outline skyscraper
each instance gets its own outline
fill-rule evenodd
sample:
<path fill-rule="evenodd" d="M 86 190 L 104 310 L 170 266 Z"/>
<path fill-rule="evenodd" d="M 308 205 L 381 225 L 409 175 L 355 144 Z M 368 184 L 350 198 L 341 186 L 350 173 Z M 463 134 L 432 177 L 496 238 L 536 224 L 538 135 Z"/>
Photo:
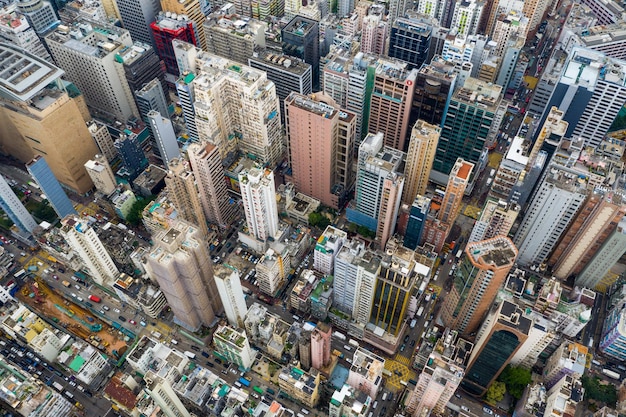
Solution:
<path fill-rule="evenodd" d="M 408 221 L 403 243 L 405 247 L 415 250 L 421 241 L 427 217 L 430 209 L 431 199 L 421 195 L 417 195 L 410 208 Z"/>
<path fill-rule="evenodd" d="M 30 234 L 37 226 L 36 222 L 13 191 L 3 176 L 0 176 L 0 208 L 8 215 L 11 220 L 23 233 Z"/>
<path fill-rule="evenodd" d="M 448 182 L 445 190 L 445 194 L 438 214 L 438 218 L 441 222 L 453 225 L 461 210 L 462 200 L 475 165 L 466 161 L 459 157 L 450 173 Z"/>
<path fill-rule="evenodd" d="M 125 174 L 131 181 L 138 177 L 141 172 L 148 166 L 148 161 L 144 154 L 139 142 L 136 134 L 130 131 L 123 133 L 121 133 L 118 139 L 114 142 L 114 147 L 117 149 L 123 164 L 125 170 Z"/>
<path fill-rule="evenodd" d="M 281 36 L 283 53 L 303 60 L 312 66 L 313 86 L 315 92 L 319 89 L 319 62 L 320 58 L 319 45 L 319 23 L 313 20 L 300 16 L 296 16 L 282 29 Z"/>
<path fill-rule="evenodd" d="M 497 307 L 492 309 L 477 335 L 476 342 L 469 361 L 464 379 L 460 386 L 468 393 L 475 396 L 482 396 L 490 385 L 500 374 L 526 340 L 533 323 L 525 316 L 523 311 L 514 304 L 508 301 L 502 301 Z"/>
<path fill-rule="evenodd" d="M 383 19 L 383 16 L 376 14 L 369 14 L 363 18 L 361 37 L 361 52 L 379 55 L 385 55 L 386 49 L 386 45 L 389 29 L 389 22 Z"/>
<path fill-rule="evenodd" d="M 456 28 L 458 35 L 462 36 L 475 35 L 477 32 L 479 23 L 481 19 L 483 9 L 485 2 L 481 0 L 464 0 L 454 5 L 454 11 L 452 17 L 452 22 L 449 28 Z"/>
<path fill-rule="evenodd" d="M 139 112 L 143 120 L 147 123 L 148 119 L 147 115 L 149 111 L 154 110 L 159 112 L 162 117 L 169 117 L 166 98 L 165 97 L 165 90 L 159 78 L 155 77 L 140 87 L 140 89 L 134 91 L 135 96 Z"/>
<path fill-rule="evenodd" d="M 193 28 L 195 32 L 195 38 L 197 41 L 196 45 L 206 51 L 207 46 L 203 24 L 205 22 L 206 18 L 201 8 L 201 0 L 161 0 L 161 8 L 164 13 L 171 12 L 173 16 L 186 16 L 189 20 L 193 22 Z"/>
<path fill-rule="evenodd" d="M 603 279 L 609 271 L 626 252 L 626 216 L 619 221 L 616 228 L 607 238 L 602 245 L 576 278 L 575 283 L 578 287 L 595 288 Z"/>
<path fill-rule="evenodd" d="M 26 17 L 30 25 L 35 31 L 39 37 L 44 37 L 61 23 L 50 1 L 40 0 L 20 0 L 17 4 L 18 8 Z"/>
<path fill-rule="evenodd" d="M 106 195 L 110 195 L 116 188 L 117 184 L 112 170 L 106 158 L 101 154 L 96 154 L 93 160 L 87 161 L 84 165 L 88 175 L 89 175 L 98 191 Z"/>
<path fill-rule="evenodd" d="M 0 11 L 0 19 L 3 23 L 0 27 L 0 42 L 11 44 L 43 59 L 50 62 L 51 58 L 44 46 L 42 42 L 28 22 L 26 18 L 19 10 L 2 8 Z"/>
<path fill-rule="evenodd" d="M 216 146 L 206 143 L 194 143 L 189 146 L 187 152 L 196 182 L 200 201 L 204 212 L 204 217 L 210 222 L 218 224 L 220 228 L 224 228 L 234 219 L 236 212 L 236 205 L 231 203 L 230 198 L 224 176 L 224 170 L 221 161 L 219 151 Z"/>
<path fill-rule="evenodd" d="M 175 207 L 181 218 L 197 226 L 199 230 L 204 236 L 208 236 L 208 229 L 205 216 L 202 207 L 200 199 L 201 192 L 199 192 L 195 179 L 190 166 L 183 158 L 174 158 L 168 165 L 168 174 L 165 180 L 169 198 Z"/>
<path fill-rule="evenodd" d="M 242 15 L 232 14 L 223 10 L 218 10 L 209 15 L 203 23 L 203 29 L 207 36 L 207 43 L 205 51 L 237 62 L 249 66 L 248 59 L 259 54 L 267 54 L 266 47 L 265 33 L 268 29 L 267 24 L 256 19 L 242 19 Z"/>
<path fill-rule="evenodd" d="M 62 226 L 60 231 L 65 240 L 69 245 L 73 252 L 77 254 L 85 268 L 89 271 L 89 275 L 98 285 L 109 287 L 119 278 L 119 271 L 117 267 L 96 233 L 87 220 L 71 214 L 61 220 Z"/>
<path fill-rule="evenodd" d="M 453 275 L 453 286 L 441 309 L 441 318 L 446 326 L 456 329 L 462 334 L 469 334 L 477 330 L 489 308 L 493 302 L 500 287 L 504 282 L 515 261 L 517 254 L 517 249 L 508 237 L 498 236 L 493 238 L 477 242 L 468 243 L 466 247 L 459 267 Z"/>
<path fill-rule="evenodd" d="M 426 62 L 429 51 L 432 32 L 432 23 L 415 13 L 407 13 L 405 17 L 400 17 L 392 23 L 389 44 L 388 56 L 402 61 L 407 63 L 409 69 L 419 69 Z"/>
<path fill-rule="evenodd" d="M 164 166 L 167 166 L 172 159 L 180 157 L 180 151 L 178 145 L 177 138 L 171 120 L 167 117 L 162 116 L 157 110 L 150 110 L 147 114 L 151 130 Z"/>
<path fill-rule="evenodd" d="M 184 17 L 180 21 L 175 17 L 168 16 L 167 13 L 159 12 L 155 20 L 150 25 L 157 54 L 164 61 L 166 73 L 171 76 L 176 77 L 180 74 L 174 50 L 173 40 L 178 40 L 197 45 L 197 40 L 193 22 Z"/>
<path fill-rule="evenodd" d="M 371 134 L 383 133 L 385 145 L 404 152 L 409 128 L 409 119 L 411 108 L 411 102 L 415 86 L 417 70 L 410 70 L 407 64 L 401 61 L 380 58 L 376 64 L 373 92 L 371 97 L 368 130 Z"/>
<path fill-rule="evenodd" d="M 239 174 L 239 179 L 244 211 L 250 236 L 264 242 L 275 235 L 278 230 L 278 215 L 273 172 L 268 169 L 252 168 L 242 170 Z"/>
<path fill-rule="evenodd" d="M 117 157 L 118 152 L 114 145 L 114 141 L 106 125 L 93 119 L 87 125 L 88 130 L 99 150 L 99 154 L 102 154 L 108 162 L 112 162 L 115 157 Z"/>
<path fill-rule="evenodd" d="M 153 239 L 155 246 L 144 260 L 146 271 L 151 278 L 157 281 L 167 300 L 175 316 L 175 322 L 189 330 L 196 331 L 202 326 L 208 326 L 212 324 L 216 314 L 223 312 L 223 307 L 216 286 L 210 254 L 202 236 L 197 228 L 189 223 L 179 220 L 172 227 L 157 234 Z"/>
<path fill-rule="evenodd" d="M 419 119 L 436 126 L 442 126 L 448 106 L 458 81 L 458 77 L 452 65 L 445 65 L 439 62 L 432 62 L 422 66 L 419 70 L 415 82 L 415 88 L 411 108 L 410 123 L 416 123 Z"/>
<path fill-rule="evenodd" d="M 331 354 L 331 341 L 332 327 L 328 324 L 321 322 L 319 322 L 311 334 L 311 367 L 320 370 L 324 368 L 330 364 Z"/>
<path fill-rule="evenodd" d="M 434 159 L 438 141 L 441 131 L 440 127 L 432 125 L 419 119 L 412 128 L 410 140 L 406 159 L 405 178 L 405 186 L 403 191 L 402 202 L 406 204 L 411 204 L 415 200 L 416 196 L 425 194 L 429 175 Z"/>
<path fill-rule="evenodd" d="M 244 320 L 248 310 L 245 301 L 240 279 L 239 272 L 234 268 L 229 265 L 219 265 L 215 271 L 214 276 L 215 281 L 218 292 L 225 311 L 226 317 L 230 325 L 235 328 L 244 328 Z"/>
<path fill-rule="evenodd" d="M 153 96 L 160 93 L 151 90 L 156 87 L 150 83 L 154 80 L 160 87 L 161 91 L 158 100 L 167 101 L 163 92 L 168 90 L 165 81 L 165 71 L 163 63 L 152 45 L 135 41 L 132 46 L 121 48 L 115 60 L 122 65 L 126 79 L 130 89 L 134 94 L 137 102 L 137 107 L 141 106 L 138 96 L 138 91 L 142 90 L 153 100 Z M 162 105 L 164 109 L 160 107 L 153 109 L 163 111 L 164 118 L 168 115 L 166 105 L 158 102 L 158 106 Z M 147 111 L 143 111 L 139 108 L 140 113 L 143 117 Z M 143 90 L 148 84 L 152 85 Z"/>
<path fill-rule="evenodd" d="M 154 45 L 154 42 L 150 28 L 150 24 L 154 21 L 155 17 L 161 10 L 161 6 L 159 0 L 116 0 L 119 12 L 124 28 L 130 32 L 133 40 L 142 42 L 147 44 Z"/>
<path fill-rule="evenodd" d="M 46 196 L 48 201 L 60 219 L 64 218 L 68 215 L 77 214 L 72 203 L 51 170 L 45 159 L 40 155 L 38 155 L 25 165 L 29 173 L 39 186 L 41 190 Z"/>
<path fill-rule="evenodd" d="M 626 361 L 626 351 L 624 347 L 626 343 L 626 297 L 622 297 L 609 311 L 604 322 L 602 330 L 602 336 L 599 345 L 600 350 L 606 355 L 616 359 L 622 362 Z"/>
<path fill-rule="evenodd" d="M 352 172 L 356 122 L 354 113 L 344 111 L 329 97 L 322 94 L 316 94 L 309 97 L 292 92 L 285 101 L 286 126 L 289 154 L 289 161 L 292 171 L 292 181 L 298 191 L 320 200 L 323 204 L 340 210 L 345 204 L 353 185 Z"/>
<path fill-rule="evenodd" d="M 480 217 L 475 223 L 469 238 L 467 242 L 474 242 L 492 238 L 500 235 L 507 237 L 521 209 L 518 205 L 501 200 L 488 197 L 481 213 Z"/>
<path fill-rule="evenodd" d="M 118 66 L 116 57 L 124 48 L 132 45 L 132 41 L 129 31 L 104 23 L 87 20 L 77 20 L 70 26 L 62 25 L 45 37 L 45 41 L 54 59 L 67 73 L 68 78 L 75 84 L 85 97 L 88 106 L 96 114 L 109 119 L 116 119 L 124 124 L 129 118 L 138 116 L 137 108 L 131 91 L 123 73 Z"/>
<path fill-rule="evenodd" d="M 67 187 L 80 194 L 86 193 L 93 188 L 93 184 L 82 165 L 99 152 L 85 123 L 89 116 L 83 97 L 72 84 L 60 79 L 64 71 L 40 58 L 10 44 L 0 44 L 0 68 L 14 68 L 11 63 L 20 62 L 20 68 L 15 74 L 10 69 L 0 75 L 0 143 L 4 154 L 10 154 L 25 164 L 38 154 L 46 155 L 46 162 L 58 180 Z"/>
<path fill-rule="evenodd" d="M 325 275 L 330 275 L 333 273 L 334 265 L 334 261 L 337 254 L 346 240 L 347 236 L 346 232 L 329 225 L 320 236 L 317 241 L 315 246 L 313 259 L 313 268 Z"/>

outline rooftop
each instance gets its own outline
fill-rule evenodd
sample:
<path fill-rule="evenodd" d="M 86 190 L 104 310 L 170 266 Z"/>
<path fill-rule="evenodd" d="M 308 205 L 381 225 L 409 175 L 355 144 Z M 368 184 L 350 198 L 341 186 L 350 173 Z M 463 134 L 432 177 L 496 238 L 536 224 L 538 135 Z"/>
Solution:
<path fill-rule="evenodd" d="M 471 258 L 473 262 L 483 266 L 494 266 L 497 268 L 505 268 L 513 264 L 519 251 L 508 237 L 498 236 L 487 240 L 476 242 L 472 242 L 467 245 L 465 252 Z"/>
<path fill-rule="evenodd" d="M 626 62 L 621 60 L 608 57 L 603 53 L 593 50 L 580 47 L 574 47 L 569 56 L 561 77 L 560 82 L 570 85 L 579 85 L 587 88 L 593 90 L 600 79 L 621 86 L 626 86 Z"/>

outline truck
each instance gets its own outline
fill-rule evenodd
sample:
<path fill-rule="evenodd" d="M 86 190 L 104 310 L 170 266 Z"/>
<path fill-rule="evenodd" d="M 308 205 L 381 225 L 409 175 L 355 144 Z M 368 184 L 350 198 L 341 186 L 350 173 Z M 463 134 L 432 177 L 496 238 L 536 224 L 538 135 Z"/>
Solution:
<path fill-rule="evenodd" d="M 333 355 L 337 356 L 338 358 L 343 359 L 345 355 L 340 351 L 336 349 L 333 350 Z"/>
<path fill-rule="evenodd" d="M 426 295 L 424 301 L 427 302 L 429 302 L 431 298 L 431 294 L 429 293 L 427 294 Z"/>
<path fill-rule="evenodd" d="M 70 287 L 70 285 L 69 281 L 65 280 L 63 282 L 62 280 L 62 285 L 68 288 Z"/>
<path fill-rule="evenodd" d="M 425 281 L 423 282 L 422 282 L 418 290 L 418 294 L 423 294 L 424 290 L 425 291 L 427 284 L 427 282 Z"/>
<path fill-rule="evenodd" d="M 243 377 L 241 377 L 240 376 L 239 381 L 243 386 L 249 387 L 251 383 L 250 381 Z"/>
<path fill-rule="evenodd" d="M 88 299 L 94 302 L 99 303 L 101 302 L 101 298 L 95 295 L 89 295 Z"/>
<path fill-rule="evenodd" d="M 458 260 L 461 256 L 463 251 L 460 249 L 459 250 L 456 255 L 456 257 Z"/>
<path fill-rule="evenodd" d="M 191 359 L 195 359 L 196 356 L 195 353 L 193 353 L 189 351 L 185 351 L 184 353 L 187 357 Z"/>
<path fill-rule="evenodd" d="M 63 386 L 60 383 L 55 381 L 52 384 L 53 387 L 60 392 L 64 391 L 63 390 Z"/>
<path fill-rule="evenodd" d="M 617 380 L 620 380 L 621 378 L 620 374 L 614 371 L 608 369 L 604 369 L 603 368 L 602 373 L 610 378 Z"/>
<path fill-rule="evenodd" d="M 340 332 L 336 331 L 332 333 L 332 336 L 344 341 L 347 339 L 345 335 Z"/>
<path fill-rule="evenodd" d="M 424 308 L 423 306 L 419 308 L 416 314 L 416 317 L 421 317 L 422 313 L 423 315 Z"/>
<path fill-rule="evenodd" d="M 348 343 L 353 346 L 358 348 L 359 347 L 359 343 L 353 339 L 350 339 Z"/>

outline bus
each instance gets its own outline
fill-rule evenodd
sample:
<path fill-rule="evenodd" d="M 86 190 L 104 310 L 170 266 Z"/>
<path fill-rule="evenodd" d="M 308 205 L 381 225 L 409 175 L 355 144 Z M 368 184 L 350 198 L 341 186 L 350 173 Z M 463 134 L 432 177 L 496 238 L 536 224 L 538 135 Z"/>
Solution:
<path fill-rule="evenodd" d="M 255 386 L 254 385 L 253 390 L 256 392 L 260 395 L 263 395 L 264 393 L 263 389 L 259 388 L 261 387 Z"/>
<path fill-rule="evenodd" d="M 38 185 L 34 182 L 29 180 L 28 185 L 36 189 L 40 189 L 39 185 Z"/>
<path fill-rule="evenodd" d="M 459 250 L 456 255 L 456 257 L 458 260 L 461 256 L 463 251 L 460 249 Z"/>
<path fill-rule="evenodd" d="M 353 339 L 350 339 L 348 343 L 353 346 L 357 348 L 359 347 L 359 343 Z"/>
<path fill-rule="evenodd" d="M 196 356 L 195 353 L 193 353 L 189 351 L 185 351 L 184 353 L 187 357 L 191 359 L 195 359 Z"/>
<path fill-rule="evenodd" d="M 18 278 L 26 274 L 26 271 L 23 269 L 20 270 L 13 275 L 15 276 L 13 277 Z"/>
<path fill-rule="evenodd" d="M 332 336 L 344 341 L 346 340 L 346 336 L 343 333 L 336 331 L 332 333 Z"/>
<path fill-rule="evenodd" d="M 614 371 L 608 369 L 604 369 L 603 368 L 602 373 L 610 378 L 617 380 L 620 380 L 621 378 L 620 374 Z"/>
<path fill-rule="evenodd" d="M 250 381 L 243 377 L 241 377 L 240 376 L 239 381 L 243 386 L 249 387 L 251 383 Z"/>

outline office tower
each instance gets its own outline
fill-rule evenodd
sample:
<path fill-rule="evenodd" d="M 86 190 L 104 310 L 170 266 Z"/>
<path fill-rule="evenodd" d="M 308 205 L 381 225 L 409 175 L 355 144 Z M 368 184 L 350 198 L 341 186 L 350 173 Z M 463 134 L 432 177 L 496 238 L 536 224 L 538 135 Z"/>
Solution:
<path fill-rule="evenodd" d="M 42 42 L 28 22 L 25 16 L 20 12 L 14 8 L 4 8 L 0 10 L 0 42 L 10 44 L 16 47 L 20 48 L 49 62 L 51 59 L 49 54 Z"/>
<path fill-rule="evenodd" d="M 519 214 L 520 207 L 513 203 L 507 203 L 506 201 L 488 197 L 485 203 L 479 218 L 475 223 L 469 238 L 467 242 L 474 242 L 489 239 L 499 235 L 503 236 L 507 236 Z"/>
<path fill-rule="evenodd" d="M 322 204 L 340 210 L 346 203 L 353 184 L 352 169 L 354 154 L 356 119 L 355 114 L 343 110 L 329 97 L 320 93 L 309 96 L 291 93 L 285 101 L 286 127 L 289 163 L 292 171 L 292 181 L 298 191 L 319 200 Z"/>
<path fill-rule="evenodd" d="M 599 348 L 603 354 L 622 362 L 626 361 L 626 350 L 624 346 L 626 345 L 626 297 L 622 296 L 609 311 L 603 324 Z"/>
<path fill-rule="evenodd" d="M 178 18 L 182 16 L 193 22 L 193 28 L 195 32 L 196 45 L 205 51 L 207 47 L 205 33 L 203 29 L 203 24 L 206 18 L 201 9 L 201 5 L 200 0 L 161 0 L 161 8 L 164 13 L 171 12 L 172 19 L 176 16 Z"/>
<path fill-rule="evenodd" d="M 405 185 L 402 198 L 403 203 L 410 204 L 415 200 L 416 196 L 425 194 L 429 176 L 429 173 L 433 163 L 441 128 L 430 124 L 419 119 L 415 124 L 412 129 L 406 160 L 405 177 Z"/>
<path fill-rule="evenodd" d="M 285 1 L 281 0 L 250 0 L 251 16 L 252 18 L 257 19 L 261 21 L 271 21 L 271 18 L 275 16 L 284 16 Z"/>
<path fill-rule="evenodd" d="M 561 379 L 567 376 L 573 377 L 577 379 L 581 377 L 585 372 L 585 367 L 587 360 L 588 348 L 580 344 L 565 340 L 559 346 L 546 361 L 543 372 L 543 378 L 545 386 L 549 390 L 555 386 Z"/>
<path fill-rule="evenodd" d="M 382 131 L 385 141 L 385 145 L 404 152 L 409 128 L 409 117 L 411 109 L 411 102 L 415 86 L 417 70 L 410 70 L 405 62 L 380 58 L 376 64 L 373 92 L 370 103 L 370 109 L 368 125 L 368 132 L 375 134 Z"/>
<path fill-rule="evenodd" d="M 213 144 L 206 143 L 194 143 L 189 146 L 187 152 L 196 182 L 199 197 L 204 213 L 206 220 L 218 224 L 220 228 L 225 228 L 234 219 L 236 212 L 236 206 L 230 203 L 230 198 L 224 176 L 224 171 L 218 149 Z M 197 216 L 199 222 L 201 217 Z"/>
<path fill-rule="evenodd" d="M 268 169 L 252 168 L 243 170 L 238 174 L 244 210 L 248 228 L 250 235 L 261 241 L 265 242 L 270 238 L 275 236 L 278 229 L 278 215 L 273 172 Z"/>
<path fill-rule="evenodd" d="M 215 271 L 214 276 L 217 289 L 228 321 L 231 326 L 235 328 L 244 328 L 244 320 L 248 310 L 246 304 L 238 270 L 228 265 L 218 265 Z"/>
<path fill-rule="evenodd" d="M 408 221 L 403 243 L 405 247 L 415 250 L 421 241 L 431 203 L 431 199 L 421 195 L 417 195 L 410 208 Z"/>
<path fill-rule="evenodd" d="M 577 286 L 589 288 L 596 288 L 603 280 L 609 271 L 626 252 L 626 216 L 619 221 L 617 226 L 606 239 L 590 261 L 585 265 L 580 273 L 576 278 L 575 283 Z"/>
<path fill-rule="evenodd" d="M 197 41 L 193 22 L 184 16 L 180 21 L 175 17 L 170 17 L 165 13 L 160 11 L 155 20 L 150 25 L 155 46 L 157 53 L 165 65 L 165 70 L 168 75 L 166 77 L 171 76 L 176 77 L 180 74 L 174 51 L 173 40 L 177 40 L 187 42 L 196 45 Z"/>
<path fill-rule="evenodd" d="M 189 165 L 183 158 L 175 158 L 170 161 L 168 165 L 168 174 L 165 180 L 169 198 L 182 219 L 197 226 L 203 235 L 208 235 L 208 229 L 200 198 L 201 193 L 196 185 L 196 181 Z M 192 151 L 188 148 L 189 155 Z"/>
<path fill-rule="evenodd" d="M 456 331 L 446 328 L 442 336 L 436 343 L 422 371 L 419 375 L 415 388 L 406 401 L 408 413 L 414 416 L 429 412 L 439 414 L 444 412 L 447 404 L 460 384 L 465 373 L 465 369 L 471 353 L 473 345 L 459 336 Z"/>
<path fill-rule="evenodd" d="M 282 47 L 283 53 L 303 60 L 312 66 L 313 87 L 316 92 L 319 88 L 319 62 L 320 58 L 319 45 L 319 23 L 313 20 L 305 18 L 301 16 L 296 16 L 281 30 Z"/>
<path fill-rule="evenodd" d="M 415 269 L 415 262 L 412 251 L 399 245 L 395 250 L 387 250 L 380 263 L 380 271 L 375 286 L 373 303 L 371 312 L 370 323 L 393 337 L 398 337 L 405 326 L 405 318 L 407 311 L 410 297 L 418 275 Z"/>
<path fill-rule="evenodd" d="M 452 66 L 434 63 L 423 65 L 419 70 L 415 82 L 415 86 L 410 113 L 410 123 L 416 123 L 419 119 L 436 126 L 442 126 L 445 118 L 445 114 L 457 84 L 457 76 Z"/>
<path fill-rule="evenodd" d="M 148 161 L 145 156 L 139 142 L 136 134 L 132 132 L 120 133 L 119 138 L 114 142 L 114 146 L 117 150 L 122 162 L 124 173 L 131 181 L 138 177 L 141 172 L 147 167 Z"/>
<path fill-rule="evenodd" d="M 538 265 L 544 262 L 585 201 L 589 193 L 587 189 L 587 180 L 580 178 L 579 175 L 566 168 L 551 164 L 546 171 L 546 175 L 536 191 L 527 209 L 523 220 L 517 232 L 514 240 L 519 249 L 518 263 L 522 265 Z"/>
<path fill-rule="evenodd" d="M 314 251 L 314 255 L 313 268 L 325 275 L 332 275 L 334 267 L 334 260 L 336 255 L 339 251 L 347 238 L 347 233 L 332 226 L 327 226 L 325 230 L 318 239 Z"/>
<path fill-rule="evenodd" d="M 117 5 L 124 28 L 129 31 L 133 40 L 147 44 L 154 45 L 154 42 L 150 26 L 159 12 L 161 11 L 161 6 L 159 0 L 116 0 Z"/>
<path fill-rule="evenodd" d="M 187 134 L 192 140 L 198 140 L 198 134 L 195 120 L 194 95 L 192 82 L 196 75 L 192 73 L 184 73 L 176 80 L 176 90 L 181 106 Z M 191 44 L 185 44 L 191 46 Z"/>
<path fill-rule="evenodd" d="M 490 385 L 499 375 L 526 340 L 533 322 L 525 317 L 523 311 L 514 304 L 508 301 L 502 301 L 499 305 L 491 310 L 477 335 L 476 340 L 461 387 L 468 393 L 475 396 L 482 396 Z M 490 303 L 484 307 L 489 308 Z"/>
<path fill-rule="evenodd" d="M 256 52 L 247 60 L 247 64 L 251 67 L 266 73 L 268 80 L 273 82 L 276 88 L 276 94 L 279 99 L 281 114 L 281 120 L 285 120 L 284 106 L 284 102 L 288 95 L 292 92 L 307 96 L 312 93 L 312 69 L 310 65 L 299 60 L 294 60 L 282 54 L 277 54 L 269 50 L 264 49 Z"/>
<path fill-rule="evenodd" d="M 469 163 L 478 164 L 480 160 L 485 144 L 495 139 L 502 116 L 497 112 L 502 95 L 502 87 L 486 83 L 474 78 L 468 78 L 463 86 L 456 91 L 450 101 L 446 118 L 443 124 L 433 165 L 433 169 L 436 173 L 431 174 L 431 179 L 438 183 L 443 183 L 446 179 L 457 160 L 457 158 L 461 158 Z"/>
<path fill-rule="evenodd" d="M 125 78 L 116 61 L 119 52 L 126 46 L 131 46 L 132 42 L 129 32 L 111 25 L 93 21 L 75 21 L 71 26 L 61 26 L 46 36 L 45 41 L 55 61 L 64 68 L 69 79 L 73 81 L 85 97 L 88 106 L 96 114 L 109 119 L 116 119 L 123 123 L 138 114 L 132 93 Z"/>
<path fill-rule="evenodd" d="M 174 314 L 176 323 L 192 331 L 196 331 L 202 326 L 210 326 L 215 319 L 215 315 L 223 311 L 213 274 L 213 269 L 209 251 L 202 235 L 197 227 L 178 219 L 170 228 L 159 233 L 153 237 L 154 247 L 144 260 L 146 271 L 150 278 L 157 281 L 168 302 Z"/>
<path fill-rule="evenodd" d="M 438 215 L 438 219 L 443 223 L 454 224 L 461 210 L 462 200 L 474 168 L 474 164 L 465 161 L 461 158 L 458 158 L 450 173 L 445 192 Z"/>
<path fill-rule="evenodd" d="M 485 3 L 480 0 L 465 0 L 454 5 L 454 11 L 450 28 L 456 28 L 459 36 L 475 35 L 477 32 L 483 9 Z M 442 26 L 447 27 L 443 23 Z"/>
<path fill-rule="evenodd" d="M 426 61 L 429 51 L 432 32 L 433 28 L 430 21 L 414 13 L 407 13 L 405 17 L 400 17 L 392 23 L 389 44 L 388 56 L 406 62 L 408 69 L 419 69 Z"/>
<path fill-rule="evenodd" d="M 106 125 L 95 120 L 91 120 L 87 125 L 88 130 L 99 151 L 99 153 L 103 155 L 108 162 L 112 162 L 118 155 L 117 150 L 114 146 L 114 141 Z"/>
<path fill-rule="evenodd" d="M 165 92 L 167 91 L 167 85 L 165 81 L 165 73 L 162 62 L 154 49 L 151 45 L 138 42 L 134 42 L 132 46 L 123 48 L 118 52 L 117 62 L 123 65 L 125 77 L 128 83 L 130 89 L 134 95 L 142 119 L 147 111 L 142 112 L 140 100 L 137 93 L 141 91 L 143 96 L 150 100 L 155 100 L 155 96 L 159 95 L 158 99 L 163 101 L 162 105 L 159 101 L 158 105 L 164 107 L 163 116 L 167 116 Z M 158 84 L 162 92 L 154 91 L 158 88 L 153 84 Z M 161 109 L 153 108 L 160 111 Z"/>
<path fill-rule="evenodd" d="M 25 163 L 40 153 L 46 155 L 46 162 L 58 180 L 67 187 L 80 194 L 84 194 L 93 188 L 93 184 L 84 169 L 83 164 L 99 152 L 85 124 L 88 113 L 82 97 L 73 85 L 62 80 L 63 71 L 38 57 L 8 44 L 0 44 L 0 68 L 7 69 L 0 77 L 0 142 L 4 153 L 15 157 Z M 16 73 L 12 74 L 16 67 L 10 67 L 12 62 L 20 62 L 20 68 Z"/>
<path fill-rule="evenodd" d="M 311 367 L 320 370 L 326 367 L 330 364 L 331 354 L 331 341 L 332 327 L 328 324 L 321 322 L 319 322 L 311 334 Z"/>
<path fill-rule="evenodd" d="M 498 236 L 493 238 L 477 242 L 468 243 L 466 247 L 460 265 L 453 275 L 453 287 L 443 304 L 441 317 L 446 326 L 456 329 L 463 334 L 469 334 L 476 331 L 493 302 L 500 287 L 504 282 L 515 261 L 517 254 L 517 249 L 508 237 Z"/>
<path fill-rule="evenodd" d="M 4 176 L 0 176 L 0 207 L 9 217 L 16 227 L 18 227 L 22 233 L 31 234 L 37 226 L 36 222 L 6 181 Z"/>
<path fill-rule="evenodd" d="M 84 166 L 96 189 L 104 195 L 110 195 L 116 188 L 117 184 L 112 170 L 106 158 L 101 154 L 95 154 L 94 159 L 86 162 Z"/>
<path fill-rule="evenodd" d="M 99 286 L 112 286 L 115 281 L 119 278 L 120 272 L 95 231 L 89 224 L 88 219 L 82 219 L 76 214 L 69 214 L 61 220 L 62 227 L 60 231 L 65 240 L 68 244 L 73 252 L 77 254 L 80 260 L 89 273 L 89 275 Z"/>
<path fill-rule="evenodd" d="M 597 187 L 580 208 L 577 214 L 555 248 L 547 262 L 552 269 L 554 277 L 565 281 L 572 275 L 577 276 L 580 272 L 590 261 L 617 226 L 626 213 L 626 206 L 622 193 L 610 191 Z"/>
<path fill-rule="evenodd" d="M 165 92 L 166 91 L 160 81 L 160 79 L 155 77 L 146 83 L 138 90 L 134 90 L 136 100 L 139 112 L 143 121 L 147 121 L 148 120 L 147 116 L 149 112 L 153 110 L 158 112 L 163 117 L 169 117 Z"/>
<path fill-rule="evenodd" d="M 61 23 L 58 18 L 57 14 L 50 1 L 36 0 L 21 0 L 16 3 L 19 11 L 25 15 L 30 25 L 41 39 Z"/>
<path fill-rule="evenodd" d="M 220 325 L 214 335 L 214 342 L 218 352 L 226 361 L 237 364 L 242 369 L 249 370 L 254 362 L 256 355 L 256 351 L 252 349 L 245 331 L 241 328 L 236 328 Z"/>
<path fill-rule="evenodd" d="M 164 166 L 167 166 L 171 160 L 180 156 L 180 151 L 178 145 L 177 138 L 171 120 L 167 117 L 163 117 L 157 110 L 150 110 L 147 114 L 151 130 Z"/>
<path fill-rule="evenodd" d="M 51 170 L 45 159 L 42 156 L 38 155 L 25 165 L 31 176 L 39 186 L 43 194 L 45 194 L 48 201 L 60 219 L 63 219 L 65 216 L 76 213 L 72 203 Z"/>
<path fill-rule="evenodd" d="M 252 57 L 259 50 L 264 51 L 266 46 L 265 37 L 265 31 L 268 30 L 267 24 L 255 19 L 251 19 L 243 20 L 240 15 L 232 14 L 226 14 L 222 11 L 217 11 L 208 16 L 203 24 L 203 29 L 206 35 L 206 47 L 205 51 L 240 63 L 248 66 L 248 59 Z"/>
<path fill-rule="evenodd" d="M 383 19 L 379 14 L 369 14 L 363 18 L 361 37 L 360 51 L 364 53 L 369 53 L 377 55 L 386 55 L 386 42 L 389 30 L 389 23 Z"/>

